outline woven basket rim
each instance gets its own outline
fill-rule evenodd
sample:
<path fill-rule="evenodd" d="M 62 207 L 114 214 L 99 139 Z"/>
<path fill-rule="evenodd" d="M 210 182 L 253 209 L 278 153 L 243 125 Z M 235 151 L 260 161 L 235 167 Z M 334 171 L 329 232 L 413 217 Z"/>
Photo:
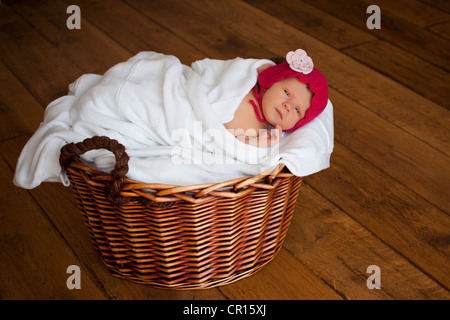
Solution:
<path fill-rule="evenodd" d="M 281 163 L 256 175 L 231 179 L 221 182 L 214 183 L 195 184 L 183 186 L 179 185 L 158 183 L 150 183 L 127 178 L 129 158 L 125 150 L 125 147 L 116 140 L 103 136 L 96 136 L 77 143 L 70 143 L 61 148 L 60 165 L 65 170 L 82 170 L 91 174 L 91 183 L 99 183 L 111 181 L 110 196 L 111 200 L 119 205 L 125 203 L 127 194 L 131 192 L 136 193 L 154 202 L 163 202 L 178 201 L 182 199 L 192 202 L 198 202 L 203 200 L 207 195 L 222 196 L 232 198 L 245 195 L 252 190 L 257 189 L 272 189 L 276 186 L 272 184 L 279 178 L 289 178 L 295 176 Z M 86 163 L 81 159 L 81 155 L 88 151 L 96 149 L 106 149 L 110 151 L 115 155 L 116 161 L 114 169 L 109 173 L 96 168 Z M 154 190 L 154 194 L 143 192 L 143 190 Z M 234 192 L 228 192 L 230 188 Z"/>
<path fill-rule="evenodd" d="M 199 184 L 182 185 L 159 183 L 146 182 L 126 177 L 124 181 L 127 185 L 137 185 L 136 189 L 140 188 L 145 189 L 163 190 L 175 188 L 175 192 L 181 192 L 193 190 L 206 189 L 214 190 L 231 185 L 235 185 L 239 188 L 243 188 L 265 178 L 268 178 L 269 184 L 278 177 L 282 177 L 284 178 L 293 176 L 293 174 L 289 172 L 282 172 L 283 170 L 288 170 L 286 166 L 282 163 L 279 164 L 256 175 L 240 177 L 222 181 L 223 182 L 215 182 Z M 113 181 L 112 174 L 92 166 L 77 157 L 72 159 L 68 166 L 69 167 L 80 169 L 90 173 L 95 176 L 92 180 L 105 181 Z M 129 189 L 132 187 L 124 187 L 124 190 Z"/>
<path fill-rule="evenodd" d="M 158 203 L 185 200 L 193 203 L 197 203 L 203 201 L 207 201 L 208 195 L 232 198 L 243 196 L 257 189 L 272 189 L 277 187 L 277 178 L 289 178 L 295 175 L 289 172 L 282 172 L 285 168 L 285 164 L 280 164 L 275 167 L 267 170 L 257 175 L 237 178 L 215 183 L 195 184 L 184 186 L 160 183 L 148 183 L 128 178 L 124 178 L 121 195 L 126 196 L 130 193 L 137 194 L 154 202 Z M 96 168 L 86 163 L 78 157 L 74 157 L 68 165 L 65 170 L 81 170 L 91 174 L 90 183 L 96 183 L 113 182 L 114 180 L 111 174 Z M 148 190 L 156 191 L 154 196 Z M 191 195 L 187 196 L 188 192 Z"/>

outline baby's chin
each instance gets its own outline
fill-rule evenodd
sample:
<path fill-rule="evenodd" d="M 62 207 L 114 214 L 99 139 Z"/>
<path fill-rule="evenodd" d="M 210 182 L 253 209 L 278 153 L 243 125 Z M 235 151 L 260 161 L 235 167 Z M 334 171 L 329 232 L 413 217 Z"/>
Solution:
<path fill-rule="evenodd" d="M 287 131 L 293 129 L 295 125 L 296 124 L 292 125 L 288 125 L 290 126 L 284 125 L 279 124 L 281 128 L 283 131 Z"/>
<path fill-rule="evenodd" d="M 289 127 L 281 127 L 282 130 L 285 131 L 291 130 L 293 127 L 293 126 Z"/>

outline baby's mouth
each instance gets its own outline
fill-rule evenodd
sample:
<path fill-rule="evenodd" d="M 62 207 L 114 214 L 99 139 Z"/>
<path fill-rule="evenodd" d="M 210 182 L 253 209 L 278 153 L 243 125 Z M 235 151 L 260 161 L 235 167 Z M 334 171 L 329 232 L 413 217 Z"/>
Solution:
<path fill-rule="evenodd" d="M 279 115 L 281 119 L 282 120 L 283 120 L 283 116 L 280 110 L 275 107 L 275 108 Z"/>

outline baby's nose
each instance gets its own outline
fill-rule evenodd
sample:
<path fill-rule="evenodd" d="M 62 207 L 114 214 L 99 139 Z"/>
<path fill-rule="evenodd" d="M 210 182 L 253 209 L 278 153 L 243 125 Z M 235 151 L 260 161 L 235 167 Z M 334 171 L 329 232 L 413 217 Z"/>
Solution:
<path fill-rule="evenodd" d="M 284 105 L 285 110 L 288 112 L 290 112 L 292 110 L 292 106 L 289 102 L 285 102 Z"/>

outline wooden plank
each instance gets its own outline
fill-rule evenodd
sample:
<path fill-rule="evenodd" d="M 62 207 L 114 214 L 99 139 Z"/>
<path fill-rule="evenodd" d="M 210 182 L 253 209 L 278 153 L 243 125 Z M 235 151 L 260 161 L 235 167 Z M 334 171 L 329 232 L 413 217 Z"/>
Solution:
<path fill-rule="evenodd" d="M 90 274 L 84 263 L 77 258 L 48 220 L 46 216 L 25 190 L 20 189 L 12 185 L 12 172 L 2 157 L 0 157 L 0 189 L 2 193 L 0 204 L 0 241 L 2 245 L 0 257 L 0 296 L 2 300 L 16 299 L 20 300 L 33 299 L 104 299 L 105 295 L 95 282 L 91 279 Z M 72 265 L 77 265 L 80 269 L 80 279 L 81 289 L 69 289 L 66 283 L 71 274 L 67 274 L 67 268 Z M 0 149 L 3 155 L 6 146 L 2 144 Z"/>
<path fill-rule="evenodd" d="M 81 29 L 67 29 L 66 22 L 69 16 L 66 12 L 68 4 L 61 1 L 41 0 L 37 6 L 36 2 L 25 0 L 18 0 L 10 3 L 10 7 L 22 17 L 40 34 L 62 54 L 69 59 L 77 67 L 85 72 L 102 74 L 110 67 L 131 57 L 131 53 L 116 43 L 92 25 L 89 20 L 85 18 L 85 11 L 83 7 L 81 13 Z"/>
<path fill-rule="evenodd" d="M 0 140 L 5 140 L 25 134 L 31 133 L 35 131 L 43 117 L 44 110 L 22 85 L 11 73 L 4 64 L 0 62 L 0 92 Z"/>
<path fill-rule="evenodd" d="M 450 169 L 448 156 L 444 155 L 419 139 L 410 135 L 401 129 L 385 120 L 331 88 L 330 93 L 333 97 L 335 123 L 334 121 L 335 139 L 367 161 L 392 177 L 400 183 L 445 212 L 450 212 L 450 206 L 449 202 L 450 192 L 448 185 L 450 178 Z"/>
<path fill-rule="evenodd" d="M 306 181 L 310 186 L 372 233 L 388 245 L 410 261 L 440 284 L 448 289 L 450 285 L 450 275 L 447 271 L 450 266 L 449 253 L 450 217 L 446 214 L 393 179 L 387 176 L 357 155 L 351 152 L 339 143 L 336 143 L 332 159 L 332 166 L 323 174 L 311 175 Z"/>
<path fill-rule="evenodd" d="M 450 40 L 450 20 L 449 22 L 443 23 L 429 28 L 429 30 L 437 34 L 442 37 L 446 38 L 446 39 Z"/>
<path fill-rule="evenodd" d="M 443 70 L 399 48 L 381 40 L 377 40 L 343 50 L 346 53 L 374 69 L 386 75 L 408 87 L 427 98 L 450 110 L 450 86 L 449 81 L 450 73 Z M 389 59 L 379 59 L 379 57 L 389 57 Z"/>
<path fill-rule="evenodd" d="M 439 67 L 450 72 L 450 47 L 448 41 L 414 24 L 392 15 L 386 11 L 382 11 L 381 16 L 381 30 L 373 29 L 372 31 L 377 37 L 400 47 L 404 50 L 416 55 L 424 60 L 434 64 Z M 366 12 L 367 7 L 371 4 L 369 1 L 350 0 L 343 2 L 337 1 L 318 0 L 310 3 L 315 7 L 330 14 L 341 17 L 342 20 L 346 21 L 363 30 L 367 30 L 366 21 L 369 16 Z"/>
<path fill-rule="evenodd" d="M 220 59 L 232 59 L 239 56 L 245 58 L 261 58 L 266 57 L 269 53 L 264 47 L 243 37 L 229 26 L 225 24 L 220 24 L 215 18 L 203 13 L 195 8 L 188 2 L 172 0 L 152 1 L 143 1 L 127 0 L 126 2 L 150 18 L 184 39 L 203 52 L 211 58 Z"/>
<path fill-rule="evenodd" d="M 134 54 L 143 51 L 154 51 L 177 56 L 184 64 L 189 64 L 196 60 L 205 58 L 206 55 L 190 44 L 185 41 L 182 37 L 167 30 L 157 23 L 149 19 L 143 15 L 138 11 L 119 0 L 103 1 L 97 1 L 81 0 L 77 2 L 82 10 L 83 19 L 86 19 L 122 46 Z"/>
<path fill-rule="evenodd" d="M 448 129 L 450 125 L 449 111 L 441 107 L 397 83 L 389 78 L 374 71 L 337 50 L 333 49 L 321 42 L 283 23 L 258 9 L 240 1 L 232 0 L 225 3 L 220 1 L 193 0 L 189 1 L 199 9 L 215 17 L 223 23 L 232 26 L 250 40 L 257 41 L 265 47 L 270 49 L 274 55 L 285 55 L 288 51 L 298 48 L 304 48 L 312 57 L 314 62 L 327 77 L 330 86 L 383 118 L 424 141 L 450 157 L 450 139 L 448 139 Z"/>
<path fill-rule="evenodd" d="M 287 250 L 282 248 L 274 259 L 262 269 L 250 277 L 220 288 L 223 293 L 233 299 L 241 300 L 245 299 L 254 300 L 305 300 L 309 299 L 322 300 L 337 300 L 343 298 L 332 289 L 323 281 L 301 263 L 291 254 Z"/>
<path fill-rule="evenodd" d="M 334 16 L 317 9 L 306 2 L 302 1 L 283 0 L 279 1 L 269 0 L 245 0 L 250 4 L 265 11 L 267 14 L 271 15 L 305 33 L 331 46 L 339 49 L 374 40 L 376 37 L 365 31 L 359 29 Z"/>
<path fill-rule="evenodd" d="M 83 73 L 71 63 L 67 58 L 51 45 L 39 34 L 34 30 L 22 19 L 10 9 L 8 5 L 5 4 L 0 6 L 0 44 L 0 58 L 8 67 L 16 77 L 32 94 L 37 99 L 41 105 L 45 106 L 53 100 L 67 93 L 67 86 Z"/>
<path fill-rule="evenodd" d="M 433 279 L 396 251 L 331 203 L 306 184 L 310 178 L 306 177 L 302 186 L 292 222 L 284 246 L 328 284 L 337 291 L 346 299 L 450 299 L 450 293 Z M 374 289 L 370 290 L 367 286 L 367 281 L 371 273 L 367 273 L 367 268 L 372 265 L 380 267 L 381 290 Z M 328 172 L 318 173 L 326 178 Z"/>
<path fill-rule="evenodd" d="M 418 0 L 398 0 L 394 1 L 386 0 L 377 0 L 374 4 L 378 5 L 381 11 L 381 15 L 383 16 L 385 12 L 389 13 L 392 17 L 396 17 L 403 20 L 416 25 L 422 28 L 450 20 L 450 15 L 447 13 L 430 5 Z M 373 3 L 366 1 L 366 7 Z"/>
<path fill-rule="evenodd" d="M 450 3 L 446 0 L 421 0 L 431 6 L 447 13 L 450 13 Z"/>

